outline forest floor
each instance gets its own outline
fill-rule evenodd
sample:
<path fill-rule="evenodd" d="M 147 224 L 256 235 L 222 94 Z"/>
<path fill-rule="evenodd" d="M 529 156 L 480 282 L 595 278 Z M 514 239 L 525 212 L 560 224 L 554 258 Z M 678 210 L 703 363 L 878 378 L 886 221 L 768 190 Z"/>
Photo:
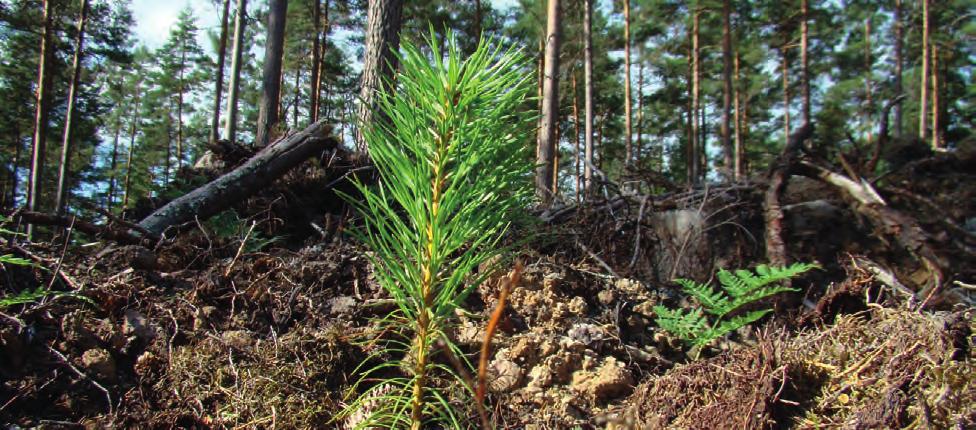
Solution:
<path fill-rule="evenodd" d="M 702 223 L 682 237 L 665 227 L 676 212 L 623 208 L 594 207 L 574 212 L 567 220 L 542 226 L 538 238 L 515 252 L 525 267 L 491 347 L 488 406 L 498 429 L 803 428 L 974 428 L 976 424 L 976 315 L 965 283 L 949 286 L 923 303 L 899 293 L 870 262 L 881 261 L 906 283 L 925 276 L 920 264 L 879 238 L 865 221 L 846 211 L 843 198 L 795 178 L 785 202 L 832 201 L 841 213 L 826 219 L 787 212 L 789 253 L 796 261 L 818 261 L 824 268 L 794 281 L 801 292 L 773 302 L 775 315 L 730 335 L 696 359 L 684 344 L 655 327 L 653 305 L 691 306 L 670 280 L 675 276 L 709 280 L 712 267 L 746 268 L 760 263 L 762 227 L 761 194 L 746 187 L 690 197 L 676 210 Z M 0 309 L 0 423 L 9 428 L 352 428 L 352 419 L 333 421 L 357 377 L 354 370 L 370 352 L 375 319 L 391 311 L 392 303 L 373 279 L 366 251 L 340 233 L 301 241 L 286 215 L 268 215 L 276 193 L 291 185 L 280 185 L 238 208 L 245 220 L 229 215 L 192 226 L 152 249 L 103 243 L 64 250 L 62 240 L 5 250 L 35 261 L 34 267 L 4 266 L 7 287 L 16 292 L 42 285 L 79 295 L 52 295 Z M 912 194 L 929 196 L 935 208 L 891 199 L 933 232 L 944 219 L 960 225 L 976 224 L 972 186 L 975 175 L 963 169 L 942 169 L 911 177 Z M 500 272 L 471 295 L 452 335 L 474 357 L 481 346 L 487 319 L 498 302 Z M 949 255 L 953 278 L 971 282 L 975 270 L 971 255 Z M 944 235 L 946 250 L 953 239 L 972 240 Z M 476 416 L 468 402 L 458 407 Z"/>

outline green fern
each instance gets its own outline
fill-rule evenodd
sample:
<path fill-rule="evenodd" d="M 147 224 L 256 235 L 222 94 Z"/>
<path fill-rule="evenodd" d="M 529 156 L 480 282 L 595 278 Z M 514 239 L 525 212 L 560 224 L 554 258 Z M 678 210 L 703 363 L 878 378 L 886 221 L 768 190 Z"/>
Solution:
<path fill-rule="evenodd" d="M 771 309 L 755 310 L 728 318 L 727 316 L 746 305 L 776 294 L 799 290 L 783 285 L 783 282 L 819 266 L 815 264 L 805 263 L 797 263 L 783 268 L 760 265 L 753 271 L 739 269 L 733 272 L 723 269 L 716 274 L 722 287 L 718 290 L 707 284 L 700 284 L 688 279 L 675 279 L 685 293 L 695 298 L 701 307 L 696 309 L 685 311 L 678 309 L 673 310 L 659 305 L 654 307 L 657 323 L 660 327 L 687 342 L 700 351 L 714 340 L 764 317 Z M 706 313 L 712 317 L 713 322 L 709 323 Z"/>

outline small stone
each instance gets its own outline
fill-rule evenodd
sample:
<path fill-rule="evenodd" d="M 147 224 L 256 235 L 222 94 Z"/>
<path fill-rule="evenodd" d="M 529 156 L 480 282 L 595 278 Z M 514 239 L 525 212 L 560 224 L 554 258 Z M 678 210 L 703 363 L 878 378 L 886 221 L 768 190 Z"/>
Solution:
<path fill-rule="evenodd" d="M 117 379 L 116 372 L 116 363 L 108 351 L 100 348 L 88 349 L 81 357 L 81 362 L 82 366 L 93 374 L 97 378 L 103 380 L 114 381 Z"/>
<path fill-rule="evenodd" d="M 645 317 L 652 318 L 656 316 L 656 314 L 654 311 L 655 302 L 651 300 L 647 300 L 638 304 L 633 308 L 634 312 L 641 315 Z"/>
<path fill-rule="evenodd" d="M 222 334 L 222 340 L 229 346 L 240 349 L 245 349 L 251 346 L 253 339 L 250 333 L 245 330 L 234 330 L 232 331 L 227 331 Z"/>
<path fill-rule="evenodd" d="M 329 300 L 330 312 L 333 315 L 351 315 L 356 310 L 356 301 L 353 297 L 347 296 L 341 296 Z"/>
<path fill-rule="evenodd" d="M 511 391 L 520 384 L 524 376 L 525 371 L 517 364 L 511 360 L 503 359 L 493 361 L 490 371 L 490 381 L 489 386 L 492 391 L 502 393 Z"/>
<path fill-rule="evenodd" d="M 613 357 L 609 357 L 594 371 L 579 371 L 574 373 L 571 388 L 577 392 L 599 401 L 605 401 L 627 395 L 632 389 L 633 380 L 629 371 Z"/>
<path fill-rule="evenodd" d="M 606 306 L 610 305 L 617 299 L 615 294 L 612 290 L 606 289 L 608 290 L 602 290 L 597 294 L 597 298 L 600 303 Z"/>
<path fill-rule="evenodd" d="M 134 309 L 125 310 L 123 332 L 127 336 L 134 335 L 140 339 L 147 342 L 152 340 L 155 336 L 155 332 L 150 326 L 145 316 L 136 310 Z"/>

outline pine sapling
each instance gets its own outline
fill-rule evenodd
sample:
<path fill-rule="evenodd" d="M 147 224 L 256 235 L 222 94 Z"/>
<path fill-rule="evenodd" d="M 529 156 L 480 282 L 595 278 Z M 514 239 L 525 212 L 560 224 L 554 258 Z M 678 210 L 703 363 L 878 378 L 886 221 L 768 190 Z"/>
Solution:
<path fill-rule="evenodd" d="M 505 251 L 498 243 L 513 219 L 532 197 L 529 137 L 535 114 L 526 109 L 533 86 L 527 60 L 517 52 L 483 40 L 469 57 L 463 59 L 453 34 L 447 36 L 447 46 L 439 46 L 437 36 L 429 36 L 427 55 L 408 43 L 403 47 L 394 92 L 379 94 L 379 120 L 361 125 L 371 158 L 379 174 L 379 185 L 356 184 L 361 197 L 345 196 L 364 218 L 363 226 L 353 233 L 370 248 L 377 281 L 397 303 L 397 311 L 382 320 L 383 330 L 396 338 L 380 341 L 385 345 L 366 359 L 382 363 L 370 368 L 364 361 L 354 392 L 362 391 L 344 412 L 365 415 L 355 428 L 463 428 L 465 419 L 458 411 L 458 393 L 469 397 L 475 388 L 451 365 L 437 359 L 438 353 L 460 362 L 471 371 L 471 363 L 448 335 L 455 313 L 467 295 L 483 280 L 488 271 L 475 274 L 473 269 Z"/>

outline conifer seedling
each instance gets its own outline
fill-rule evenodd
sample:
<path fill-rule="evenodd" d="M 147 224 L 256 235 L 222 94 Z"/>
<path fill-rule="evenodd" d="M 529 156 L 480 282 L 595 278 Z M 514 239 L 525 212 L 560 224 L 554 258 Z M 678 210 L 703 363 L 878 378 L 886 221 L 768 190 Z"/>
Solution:
<path fill-rule="evenodd" d="M 382 320 L 383 333 L 394 333 L 380 341 L 386 346 L 375 352 L 360 366 L 355 398 L 342 415 L 366 415 L 356 428 L 464 428 L 467 424 L 460 407 L 473 389 L 456 368 L 437 355 L 451 354 L 470 369 L 470 362 L 448 335 L 456 311 L 466 297 L 489 272 L 473 273 L 478 266 L 505 251 L 499 242 L 513 220 L 532 198 L 529 137 L 535 113 L 526 109 L 533 86 L 527 61 L 519 52 L 482 39 L 474 53 L 463 59 L 453 34 L 448 34 L 446 46 L 439 46 L 437 36 L 428 37 L 429 51 L 406 43 L 400 56 L 400 68 L 392 93 L 379 94 L 380 120 L 362 126 L 368 150 L 380 177 L 377 185 L 356 184 L 361 197 L 345 196 L 364 218 L 363 225 L 353 233 L 370 248 L 377 281 L 397 303 L 397 310 Z M 366 362 L 382 362 L 374 367 Z"/>

